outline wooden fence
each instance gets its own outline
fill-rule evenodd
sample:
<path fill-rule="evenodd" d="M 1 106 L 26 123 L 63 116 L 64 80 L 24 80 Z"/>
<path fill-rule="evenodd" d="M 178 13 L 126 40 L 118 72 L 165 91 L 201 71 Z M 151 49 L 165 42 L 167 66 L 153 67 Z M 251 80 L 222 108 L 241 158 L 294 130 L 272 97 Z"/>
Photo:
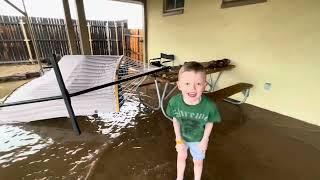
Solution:
<path fill-rule="evenodd" d="M 97 55 L 122 55 L 124 54 L 138 60 L 143 60 L 143 39 L 141 30 L 128 30 L 126 21 L 105 21 L 89 20 L 88 22 L 89 40 L 92 54 Z M 27 62 L 34 61 L 35 57 L 35 51 L 25 22 L 22 17 L 10 16 L 0 16 L 0 64 Z M 69 50 L 68 45 L 66 29 L 63 19 L 45 18 L 30 18 L 31 25 L 34 32 L 35 39 L 39 52 L 40 60 L 51 58 L 53 53 L 63 55 L 69 54 Z M 78 55 L 80 53 L 79 35 L 75 19 L 73 22 L 77 43 Z"/>
<path fill-rule="evenodd" d="M 134 29 L 136 30 L 128 30 L 128 32 L 129 33 L 125 34 L 125 55 L 130 57 L 134 59 L 142 60 L 143 58 L 143 30 L 139 29 Z"/>

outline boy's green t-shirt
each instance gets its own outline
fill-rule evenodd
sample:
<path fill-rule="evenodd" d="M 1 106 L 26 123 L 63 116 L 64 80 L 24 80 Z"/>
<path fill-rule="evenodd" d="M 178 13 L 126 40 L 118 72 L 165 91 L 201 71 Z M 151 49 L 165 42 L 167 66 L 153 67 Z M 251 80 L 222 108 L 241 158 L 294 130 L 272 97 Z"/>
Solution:
<path fill-rule="evenodd" d="M 176 118 L 180 124 L 180 130 L 182 138 L 187 142 L 200 142 L 203 136 L 206 123 L 211 122 L 213 123 L 221 121 L 220 115 L 216 106 L 214 102 L 213 102 L 207 97 L 203 94 L 199 104 L 195 105 L 190 105 L 186 104 L 183 100 L 182 93 L 177 95 L 173 96 L 170 100 L 166 110 L 167 115 L 172 118 Z"/>

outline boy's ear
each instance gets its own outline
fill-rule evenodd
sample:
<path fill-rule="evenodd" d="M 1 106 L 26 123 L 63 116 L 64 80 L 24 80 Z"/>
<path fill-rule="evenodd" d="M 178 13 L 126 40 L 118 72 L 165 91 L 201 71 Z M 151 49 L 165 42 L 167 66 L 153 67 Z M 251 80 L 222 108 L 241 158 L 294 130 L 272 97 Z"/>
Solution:
<path fill-rule="evenodd" d="M 205 90 L 209 83 L 207 82 L 209 81 L 205 81 L 205 83 L 204 90 Z"/>
<path fill-rule="evenodd" d="M 181 90 L 180 87 L 180 82 L 178 80 L 176 83 L 179 90 Z"/>

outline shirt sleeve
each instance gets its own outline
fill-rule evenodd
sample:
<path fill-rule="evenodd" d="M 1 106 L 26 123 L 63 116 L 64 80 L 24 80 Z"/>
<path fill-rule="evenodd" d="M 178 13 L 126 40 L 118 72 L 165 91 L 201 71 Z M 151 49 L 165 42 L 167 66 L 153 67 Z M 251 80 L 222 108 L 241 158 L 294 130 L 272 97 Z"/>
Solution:
<path fill-rule="evenodd" d="M 214 103 L 210 103 L 211 105 L 209 113 L 208 122 L 217 123 L 221 122 L 221 119 L 220 114 L 217 107 Z"/>

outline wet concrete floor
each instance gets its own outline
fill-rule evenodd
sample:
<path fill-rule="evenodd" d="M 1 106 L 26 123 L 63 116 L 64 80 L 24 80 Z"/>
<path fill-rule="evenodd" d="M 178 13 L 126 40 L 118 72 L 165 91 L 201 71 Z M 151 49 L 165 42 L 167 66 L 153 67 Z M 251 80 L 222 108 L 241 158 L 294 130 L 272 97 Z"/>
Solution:
<path fill-rule="evenodd" d="M 223 102 L 218 104 L 223 120 L 221 124 L 215 126 L 206 155 L 205 163 L 203 173 L 203 180 L 313 180 L 320 179 L 319 163 L 320 161 L 320 128 L 285 116 L 248 105 L 244 105 L 240 107 Z M 174 135 L 172 126 L 170 121 L 165 119 L 160 112 L 152 112 L 146 117 L 136 117 L 137 123 L 134 128 L 125 130 L 121 136 L 107 149 L 99 159 L 90 173 L 89 179 L 127 179 L 138 180 L 175 179 L 176 153 L 174 147 Z M 192 161 L 189 157 L 185 174 L 186 179 L 193 179 Z"/>
<path fill-rule="evenodd" d="M 0 179 L 99 179 L 122 180 L 166 180 L 175 179 L 176 153 L 174 147 L 174 134 L 171 122 L 164 117 L 160 111 L 152 111 L 142 106 L 136 98 L 125 103 L 121 114 L 113 113 L 101 114 L 97 117 L 79 117 L 80 126 L 83 132 L 81 136 L 76 136 L 72 129 L 70 121 L 66 118 L 60 118 L 21 124 L 0 125 Z M 222 101 L 218 105 L 223 121 L 215 126 L 211 138 L 206 157 L 203 174 L 203 180 L 320 180 L 319 164 L 320 160 L 320 127 L 308 124 L 301 121 L 249 105 L 236 106 Z M 189 157 L 185 174 L 186 180 L 193 179 L 192 161 Z"/>

